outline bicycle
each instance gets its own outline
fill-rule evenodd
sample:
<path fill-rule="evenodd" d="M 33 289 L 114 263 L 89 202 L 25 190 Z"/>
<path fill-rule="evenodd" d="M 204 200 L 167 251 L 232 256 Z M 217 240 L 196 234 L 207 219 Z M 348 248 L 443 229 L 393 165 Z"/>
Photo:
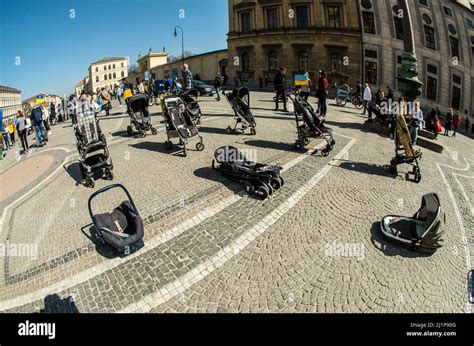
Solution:
<path fill-rule="evenodd" d="M 346 84 L 342 84 L 337 87 L 336 96 L 336 104 L 339 106 L 343 107 L 345 106 L 347 102 L 351 102 L 355 107 L 357 109 L 362 109 L 364 106 L 363 101 L 361 95 L 354 95 L 352 92 L 351 88 Z"/>

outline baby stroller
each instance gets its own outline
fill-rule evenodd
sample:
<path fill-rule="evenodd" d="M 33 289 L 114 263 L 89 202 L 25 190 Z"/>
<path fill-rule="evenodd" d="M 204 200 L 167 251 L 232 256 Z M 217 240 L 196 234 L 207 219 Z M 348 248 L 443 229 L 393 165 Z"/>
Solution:
<path fill-rule="evenodd" d="M 414 181 L 418 184 L 421 180 L 421 173 L 419 165 L 419 159 L 421 159 L 422 153 L 418 150 L 414 150 L 406 122 L 403 116 L 397 115 L 395 133 L 394 132 L 395 148 L 395 156 L 390 163 L 389 172 L 394 175 L 398 174 L 397 166 L 401 164 L 408 164 L 412 165 L 413 169 L 411 173 L 414 177 Z M 410 173 L 406 173 L 407 180 L 410 180 Z"/>
<path fill-rule="evenodd" d="M 273 165 L 266 165 L 253 162 L 247 159 L 243 153 L 236 148 L 231 146 L 225 146 L 216 150 L 214 154 L 215 159 L 212 162 L 212 168 L 220 172 L 225 176 L 232 180 L 236 181 L 243 184 L 247 193 L 252 194 L 254 193 L 258 195 L 264 200 L 273 194 L 273 192 L 284 186 L 284 181 L 280 174 L 281 167 Z"/>
<path fill-rule="evenodd" d="M 122 255 L 128 255 L 143 247 L 144 228 L 142 219 L 139 214 L 134 202 L 126 188 L 120 184 L 114 184 L 103 188 L 95 192 L 89 197 L 88 204 L 88 210 L 94 226 L 97 237 L 102 243 L 107 244 L 113 247 Z M 118 188 L 123 190 L 127 196 L 127 200 L 122 202 L 121 204 L 110 212 L 99 214 L 94 214 L 92 204 L 93 199 L 99 195 L 114 188 Z"/>
<path fill-rule="evenodd" d="M 197 126 L 194 123 L 190 115 L 182 98 L 178 96 L 167 96 L 163 98 L 164 110 L 163 115 L 165 122 L 165 126 L 168 140 L 165 143 L 165 150 L 171 150 L 172 146 L 171 138 L 179 138 L 179 145 L 181 145 L 183 149 L 183 155 L 186 156 L 187 152 L 186 145 L 189 139 L 193 137 L 198 136 L 200 140 L 196 145 L 196 149 L 200 151 L 204 150 L 203 140 L 199 133 Z"/>
<path fill-rule="evenodd" d="M 336 143 L 333 137 L 331 129 L 324 126 L 324 119 L 322 120 L 317 116 L 312 106 L 299 95 L 295 95 L 294 98 L 290 96 L 291 100 L 293 101 L 298 138 L 295 143 L 296 149 L 301 150 L 310 143 L 309 137 L 323 137 L 327 143 L 326 147 L 320 152 L 324 156 L 328 156 L 333 149 Z M 300 124 L 300 116 L 303 120 L 303 124 Z"/>
<path fill-rule="evenodd" d="M 234 118 L 236 122 L 233 128 L 229 125 L 226 130 L 227 134 L 240 132 L 243 134 L 248 127 L 250 127 L 250 135 L 256 135 L 256 122 L 254 117 L 250 109 L 250 101 L 249 88 L 244 87 L 234 89 L 232 92 L 223 92 L 227 100 L 232 107 L 234 111 Z M 236 130 L 236 128 L 239 123 L 241 124 L 241 130 Z"/>
<path fill-rule="evenodd" d="M 201 125 L 201 121 L 202 113 L 199 105 L 197 100 L 198 96 L 198 92 L 195 88 L 190 90 L 186 91 L 179 94 L 179 96 L 183 101 L 186 107 L 186 110 L 193 121 L 194 125 Z"/>
<path fill-rule="evenodd" d="M 108 149 L 105 136 L 102 132 L 98 121 L 95 116 L 95 110 L 93 106 L 90 102 L 84 102 L 77 105 L 77 112 L 78 110 L 77 120 L 73 125 L 76 137 L 78 150 L 80 157 L 80 167 L 82 175 L 85 179 L 85 185 L 92 188 L 94 187 L 94 172 L 99 171 L 103 171 L 103 177 L 108 180 L 113 180 L 113 164 Z"/>
<path fill-rule="evenodd" d="M 401 246 L 417 252 L 432 254 L 443 245 L 441 219 L 443 216 L 443 222 L 445 217 L 440 204 L 439 197 L 434 193 L 430 193 L 423 196 L 421 207 L 413 217 L 394 216 L 390 215 L 383 218 L 380 225 L 382 233 L 387 239 Z"/>
<path fill-rule="evenodd" d="M 138 94 L 131 97 L 129 101 L 129 107 L 128 111 L 131 119 L 130 124 L 127 128 L 127 133 L 132 136 L 133 126 L 138 131 L 141 137 L 145 137 L 147 131 L 151 131 L 152 135 L 157 135 L 157 130 L 151 123 L 150 115 L 148 109 L 148 99 L 147 95 L 143 94 Z"/>

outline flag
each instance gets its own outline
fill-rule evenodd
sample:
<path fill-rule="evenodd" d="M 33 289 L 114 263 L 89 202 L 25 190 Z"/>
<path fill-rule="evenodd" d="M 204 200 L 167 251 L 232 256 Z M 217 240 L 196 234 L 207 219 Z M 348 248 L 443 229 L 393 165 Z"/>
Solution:
<path fill-rule="evenodd" d="M 40 104 L 44 103 L 45 99 L 44 101 L 44 95 L 38 95 L 36 99 L 36 103 Z"/>
<path fill-rule="evenodd" d="M 308 81 L 308 77 L 305 75 L 295 75 L 295 86 L 306 86 Z"/>

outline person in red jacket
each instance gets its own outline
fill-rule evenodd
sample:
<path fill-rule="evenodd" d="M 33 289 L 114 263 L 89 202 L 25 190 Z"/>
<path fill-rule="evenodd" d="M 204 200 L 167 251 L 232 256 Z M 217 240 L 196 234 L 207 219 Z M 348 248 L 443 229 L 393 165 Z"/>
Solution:
<path fill-rule="evenodd" d="M 456 137 L 456 134 L 457 130 L 461 123 L 461 119 L 460 112 L 458 111 L 454 114 L 453 121 L 454 132 L 452 136 L 452 137 Z"/>
<path fill-rule="evenodd" d="M 438 133 L 439 133 L 443 130 L 441 122 L 439 119 L 437 115 L 435 115 L 434 118 L 434 136 L 435 134 L 434 139 L 437 140 Z"/>
<path fill-rule="evenodd" d="M 316 96 L 318 99 L 318 106 L 320 110 L 320 115 L 325 118 L 327 110 L 327 105 L 326 100 L 328 92 L 328 84 L 329 86 L 327 75 L 324 71 L 319 71 L 319 76 L 317 92 L 316 91 Z"/>

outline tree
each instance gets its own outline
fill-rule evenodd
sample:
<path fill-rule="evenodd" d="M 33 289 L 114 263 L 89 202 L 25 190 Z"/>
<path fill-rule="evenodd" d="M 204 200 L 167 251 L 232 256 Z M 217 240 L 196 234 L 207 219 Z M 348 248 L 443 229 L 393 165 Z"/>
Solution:
<path fill-rule="evenodd" d="M 168 64 L 169 63 L 178 61 L 182 59 L 182 58 L 181 54 L 176 56 L 174 55 L 169 55 L 167 59 Z M 184 54 L 185 58 L 191 57 L 195 55 L 197 55 L 196 54 L 190 51 L 186 50 L 185 49 Z"/>
<path fill-rule="evenodd" d="M 133 64 L 128 67 L 128 74 L 130 75 L 134 74 L 139 73 L 139 69 L 137 64 Z"/>

